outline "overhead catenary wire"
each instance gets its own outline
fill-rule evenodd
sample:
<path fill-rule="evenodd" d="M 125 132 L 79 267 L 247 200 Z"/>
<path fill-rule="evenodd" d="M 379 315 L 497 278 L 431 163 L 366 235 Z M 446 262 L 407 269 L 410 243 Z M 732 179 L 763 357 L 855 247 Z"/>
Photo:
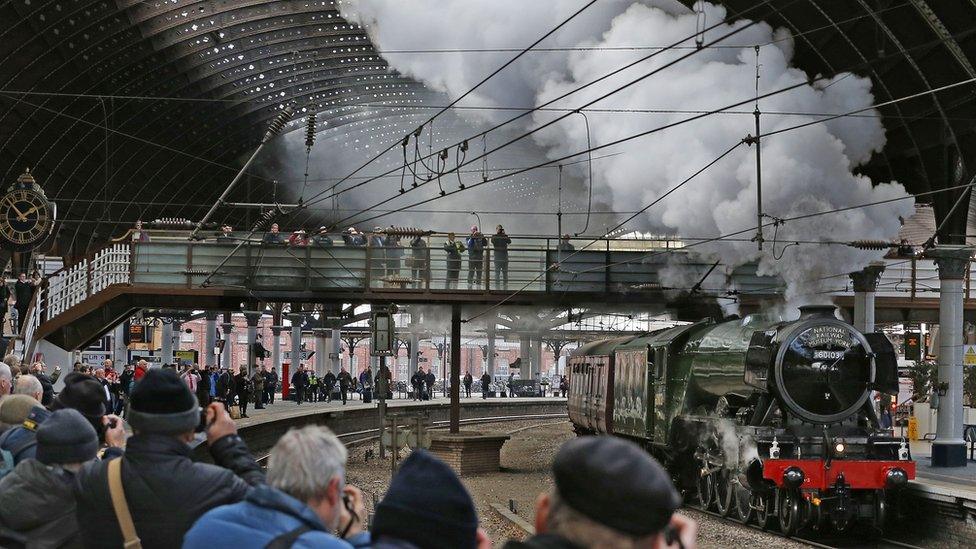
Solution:
<path fill-rule="evenodd" d="M 825 75 L 806 81 L 800 82 L 728 105 L 711 111 L 679 120 L 591 148 L 594 151 L 619 144 L 691 122 L 728 109 L 735 108 L 754 101 L 781 94 L 810 84 L 815 81 L 825 79 Z M 976 78 L 971 78 L 965 80 L 901 97 L 870 106 L 854 109 L 848 112 L 857 113 L 930 95 L 956 87 L 973 83 Z M 766 137 L 843 117 L 845 113 L 769 132 L 760 137 Z M 536 166 L 558 163 L 587 152 L 583 150 L 559 158 L 546 161 Z M 389 198 L 362 210 L 367 211 L 383 205 L 393 199 Z M 428 203 L 436 199 L 436 197 L 429 199 L 423 200 L 399 209 L 400 210 L 413 206 Z M 483 183 L 476 183 L 469 186 L 468 190 L 479 186 Z M 503 177 L 518 175 L 518 170 Z M 356 216 L 348 216 L 342 220 L 347 220 Z M 375 218 L 374 216 L 362 221 L 368 221 Z M 922 44 L 914 47 L 928 46 Z"/>
<path fill-rule="evenodd" d="M 499 129 L 525 117 L 542 107 L 546 107 L 618 74 L 671 49 L 666 48 L 654 52 L 607 73 L 602 76 L 588 82 L 551 99 L 531 110 L 524 112 L 491 127 L 479 133 L 478 136 L 484 136 L 491 132 Z M 763 0 L 763 1 L 741 12 L 729 16 L 725 19 L 704 30 L 712 30 L 731 20 L 735 17 L 741 17 L 758 8 L 768 4 L 773 0 Z M 468 163 L 476 161 L 531 134 L 529 133 L 507 142 L 489 151 L 485 151 L 482 155 L 471 159 Z M 340 194 L 362 186 L 375 179 L 368 179 L 348 188 L 334 191 L 334 194 Z M 322 191 L 311 198 L 310 203 L 327 192 L 332 191 L 344 181 L 340 181 L 329 188 Z M 757 23 L 753 22 L 750 24 L 725 35 L 721 38 L 711 43 L 716 43 Z M 693 38 L 694 34 L 682 38 L 669 45 L 675 47 Z M 682 56 L 679 60 L 698 53 L 699 49 L 688 55 Z M 585 109 L 588 105 L 584 105 L 567 114 L 567 116 L 576 110 Z M 566 116 L 562 116 L 549 124 L 557 122 Z M 671 62 L 661 69 L 674 64 L 676 62 Z M 794 3 L 799 0 L 791 0 L 790 4 Z M 648 78 L 648 74 L 641 78 Z M 596 100 L 588 104 L 590 105 L 596 102 Z M 388 172 L 380 175 L 388 175 Z M 620 91 L 621 87 L 615 91 Z"/>
<path fill-rule="evenodd" d="M 523 56 L 529 51 L 558 31 L 591 6 L 595 4 L 598 0 L 591 0 L 580 8 L 510 59 L 490 73 L 473 86 L 453 100 L 444 108 L 439 110 L 420 126 L 423 127 L 432 122 L 451 107 L 461 101 L 489 80 L 504 70 Z M 394 148 L 399 141 L 393 143 L 352 171 L 333 186 L 337 186 L 375 161 Z"/>

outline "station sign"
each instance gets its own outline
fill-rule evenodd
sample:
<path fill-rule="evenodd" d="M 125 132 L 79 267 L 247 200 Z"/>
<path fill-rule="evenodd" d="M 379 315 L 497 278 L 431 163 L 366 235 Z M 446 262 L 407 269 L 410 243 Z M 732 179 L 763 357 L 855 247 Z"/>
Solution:
<path fill-rule="evenodd" d="M 147 342 L 146 337 L 146 324 L 129 324 L 129 344 L 143 344 Z"/>
<path fill-rule="evenodd" d="M 314 355 L 315 351 L 301 350 L 299 356 L 299 360 L 305 361 L 309 359 Z M 291 361 L 293 355 L 292 351 L 284 351 L 283 355 L 283 359 L 286 360 Z"/>
<path fill-rule="evenodd" d="M 371 356 L 392 356 L 394 353 L 394 345 L 395 339 L 393 314 L 387 310 L 379 310 L 373 312 L 371 325 L 372 329 L 372 335 Z"/>

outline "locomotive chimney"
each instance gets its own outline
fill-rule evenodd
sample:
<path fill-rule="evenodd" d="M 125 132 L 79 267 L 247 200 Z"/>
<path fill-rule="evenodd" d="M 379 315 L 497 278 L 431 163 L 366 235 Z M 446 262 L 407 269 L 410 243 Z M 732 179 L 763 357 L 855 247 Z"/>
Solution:
<path fill-rule="evenodd" d="M 836 319 L 836 306 L 832 305 L 805 305 L 799 307 L 800 313 L 799 320 L 805 320 L 813 318 L 827 318 Z"/>

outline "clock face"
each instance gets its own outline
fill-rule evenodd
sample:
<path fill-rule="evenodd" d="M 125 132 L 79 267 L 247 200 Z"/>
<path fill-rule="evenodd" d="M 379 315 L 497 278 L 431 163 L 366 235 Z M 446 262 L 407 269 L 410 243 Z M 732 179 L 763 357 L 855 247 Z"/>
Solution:
<path fill-rule="evenodd" d="M 0 199 L 0 235 L 4 239 L 18 247 L 28 247 L 41 242 L 47 236 L 50 231 L 52 221 L 50 205 L 44 196 L 34 191 L 21 189 L 9 192 Z"/>

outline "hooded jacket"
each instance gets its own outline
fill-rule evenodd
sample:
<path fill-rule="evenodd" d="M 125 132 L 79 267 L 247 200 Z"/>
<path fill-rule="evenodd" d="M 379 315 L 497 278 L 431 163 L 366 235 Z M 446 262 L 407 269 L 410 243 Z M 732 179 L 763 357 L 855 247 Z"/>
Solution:
<path fill-rule="evenodd" d="M 365 532 L 355 535 L 347 541 L 331 535 L 314 511 L 296 498 L 269 486 L 261 486 L 254 489 L 243 502 L 217 508 L 207 513 L 190 529 L 184 540 L 183 549 L 212 549 L 216 547 L 234 547 L 238 549 L 264 548 L 277 537 L 304 526 L 310 529 L 297 538 L 292 546 L 296 549 L 344 549 L 369 546 L 369 533 Z"/>
<path fill-rule="evenodd" d="M 536 534 L 523 541 L 509 541 L 504 545 L 502 549 L 584 549 L 580 546 L 563 537 L 553 534 Z"/>
<path fill-rule="evenodd" d="M 0 481 L 0 523 L 26 537 L 28 549 L 73 549 L 82 547 L 75 512 L 75 501 L 72 494 L 73 474 L 59 467 L 45 465 L 35 459 L 29 459 L 22 462 L 9 474 Z"/>
<path fill-rule="evenodd" d="M 239 502 L 247 495 L 251 485 L 263 483 L 264 474 L 241 439 L 235 435 L 225 436 L 209 447 L 216 465 L 192 462 L 190 447 L 172 436 L 153 434 L 137 434 L 129 439 L 122 465 L 122 483 L 133 520 L 144 549 L 180 547 L 185 533 L 200 516 L 214 507 Z M 83 540 L 87 548 L 116 548 L 122 546 L 120 529 L 112 506 L 107 477 L 107 461 L 88 463 L 78 474 L 73 491 L 77 502 L 77 516 Z"/>

